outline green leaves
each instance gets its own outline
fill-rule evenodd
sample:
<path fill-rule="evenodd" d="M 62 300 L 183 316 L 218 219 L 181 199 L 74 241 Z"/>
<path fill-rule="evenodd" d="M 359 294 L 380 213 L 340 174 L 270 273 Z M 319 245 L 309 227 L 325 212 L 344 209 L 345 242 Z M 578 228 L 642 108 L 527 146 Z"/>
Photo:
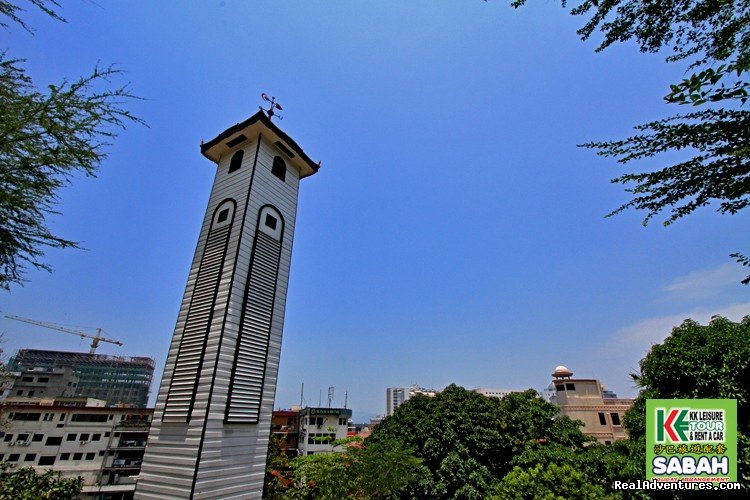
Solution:
<path fill-rule="evenodd" d="M 36 500 L 40 499 L 55 500 L 67 500 L 78 497 L 82 489 L 83 481 L 82 477 L 70 478 L 63 478 L 61 472 L 49 470 L 38 475 L 32 467 L 25 467 L 10 473 L 4 470 L 0 475 L 0 500 Z"/>
<path fill-rule="evenodd" d="M 122 74 L 116 67 L 96 68 L 91 74 L 74 81 L 47 86 L 47 94 L 37 90 L 21 66 L 23 61 L 9 58 L 0 52 L 0 288 L 8 289 L 12 283 L 21 283 L 27 266 L 48 270 L 49 266 L 42 261 L 44 247 L 60 248 L 77 247 L 77 242 L 53 235 L 47 224 L 47 218 L 55 213 L 59 189 L 69 184 L 76 172 L 94 177 L 101 162 L 106 159 L 106 147 L 128 123 L 144 123 L 123 107 L 122 103 L 136 98 L 126 86 L 101 91 L 102 84 Z"/>

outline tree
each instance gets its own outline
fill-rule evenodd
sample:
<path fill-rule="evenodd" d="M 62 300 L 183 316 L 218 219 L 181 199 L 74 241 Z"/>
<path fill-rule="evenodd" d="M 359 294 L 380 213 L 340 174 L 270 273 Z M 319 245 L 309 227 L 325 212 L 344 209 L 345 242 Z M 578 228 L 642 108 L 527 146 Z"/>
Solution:
<path fill-rule="evenodd" d="M 653 171 L 624 174 L 611 181 L 626 185 L 633 198 L 609 214 L 614 215 L 631 208 L 646 211 L 644 225 L 661 212 L 669 212 L 664 224 L 668 225 L 702 207 L 716 201 L 721 214 L 734 214 L 750 206 L 750 111 L 741 108 L 747 101 L 750 84 L 746 79 L 750 68 L 750 2 L 746 0 L 582 0 L 570 9 L 572 14 L 588 18 L 578 33 L 584 41 L 598 31 L 604 36 L 596 51 L 602 51 L 617 43 L 634 40 L 643 52 L 668 51 L 668 62 L 686 61 L 695 73 L 671 87 L 664 100 L 668 103 L 697 106 L 703 109 L 636 126 L 637 134 L 622 140 L 591 142 L 581 145 L 596 150 L 599 155 L 614 158 L 622 164 L 653 158 L 665 153 L 680 151 L 683 159 Z M 750 258 L 735 252 L 732 257 L 745 266 L 750 266 Z M 514 0 L 511 5 L 518 8 L 527 0 Z M 750 275 L 743 282 L 750 283 Z M 562 0 L 563 8 L 569 2 Z"/>
<path fill-rule="evenodd" d="M 739 481 L 750 486 L 750 316 L 746 316 L 741 322 L 735 323 L 716 315 L 708 325 L 702 325 L 692 320 L 687 320 L 673 329 L 670 335 L 662 344 L 654 345 L 640 364 L 640 373 L 631 375 L 641 389 L 635 403 L 627 413 L 624 422 L 629 431 L 631 440 L 642 442 L 645 450 L 645 399 L 698 398 L 719 398 L 736 399 L 738 407 Z"/>
<path fill-rule="evenodd" d="M 382 441 L 372 444 L 355 438 L 336 442 L 345 447 L 343 452 L 325 453 L 299 457 L 292 462 L 294 473 L 294 484 L 289 486 L 282 478 L 282 487 L 276 490 L 282 490 L 284 495 L 278 498 L 315 498 L 334 499 L 357 498 L 379 499 L 396 498 L 407 484 L 422 473 L 421 461 L 399 443 L 395 441 Z"/>
<path fill-rule="evenodd" d="M 585 500 L 611 500 L 621 497 L 613 495 L 607 495 L 601 486 L 591 484 L 585 474 L 566 463 L 560 464 L 552 463 L 545 467 L 540 464 L 528 469 L 515 468 L 503 478 L 501 482 L 495 487 L 492 498 L 500 500 L 562 500 L 570 498 Z"/>
<path fill-rule="evenodd" d="M 501 400 L 487 397 L 454 385 L 450 386 L 433 398 L 417 395 L 399 407 L 393 415 L 383 420 L 374 430 L 368 441 L 395 440 L 414 450 L 416 456 L 423 459 L 426 471 L 406 488 L 412 498 L 486 498 L 492 491 L 495 483 L 513 468 L 512 459 L 534 443 L 554 444 L 581 451 L 589 440 L 580 430 L 580 423 L 558 415 L 558 408 L 543 400 L 532 390 L 507 396 Z"/>
<path fill-rule="evenodd" d="M 0 288 L 9 289 L 11 284 L 22 284 L 27 266 L 50 271 L 50 266 L 43 262 L 44 248 L 76 248 L 76 242 L 53 234 L 48 227 L 47 218 L 54 214 L 60 188 L 69 184 L 76 172 L 94 177 L 101 162 L 107 158 L 106 148 L 128 122 L 144 123 L 124 108 L 122 103 L 134 98 L 126 85 L 107 91 L 108 82 L 121 73 L 114 67 L 95 68 L 91 74 L 72 81 L 64 80 L 60 83 L 48 85 L 45 91 L 39 90 L 21 66 L 24 61 L 10 57 L 4 51 L 0 53 Z M 0 14 L 32 31 L 20 18 L 21 8 L 12 2 L 0 0 Z M 59 5 L 53 0 L 29 0 L 55 19 L 63 20 L 53 9 Z"/>
<path fill-rule="evenodd" d="M 66 500 L 78 497 L 82 490 L 83 480 L 80 476 L 75 478 L 64 478 L 60 472 L 50 470 L 38 475 L 32 467 L 24 467 L 12 473 L 4 472 L 0 473 L 0 500 L 36 500 L 40 499 L 55 500 Z"/>

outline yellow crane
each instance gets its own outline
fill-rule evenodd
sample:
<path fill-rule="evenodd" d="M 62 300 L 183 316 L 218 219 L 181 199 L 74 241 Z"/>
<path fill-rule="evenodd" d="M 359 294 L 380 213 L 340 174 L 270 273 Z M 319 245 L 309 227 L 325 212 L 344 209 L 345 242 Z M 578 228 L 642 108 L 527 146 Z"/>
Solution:
<path fill-rule="evenodd" d="M 100 342 L 105 342 L 121 346 L 124 344 L 119 341 L 107 338 L 102 335 L 102 328 L 96 328 L 96 335 L 90 335 L 84 332 L 72 329 L 55 324 L 12 315 L 5 315 L 6 318 L 52 329 L 86 338 L 92 339 L 89 354 L 95 354 Z"/>

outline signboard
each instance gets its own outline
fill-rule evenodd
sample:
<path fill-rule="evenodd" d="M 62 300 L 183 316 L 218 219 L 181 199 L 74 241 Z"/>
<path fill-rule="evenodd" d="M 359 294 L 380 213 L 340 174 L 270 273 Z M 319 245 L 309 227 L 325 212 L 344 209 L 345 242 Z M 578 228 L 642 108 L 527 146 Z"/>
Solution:
<path fill-rule="evenodd" d="M 737 482 L 737 400 L 723 399 L 648 399 L 646 405 L 646 479 L 660 481 L 707 482 Z"/>

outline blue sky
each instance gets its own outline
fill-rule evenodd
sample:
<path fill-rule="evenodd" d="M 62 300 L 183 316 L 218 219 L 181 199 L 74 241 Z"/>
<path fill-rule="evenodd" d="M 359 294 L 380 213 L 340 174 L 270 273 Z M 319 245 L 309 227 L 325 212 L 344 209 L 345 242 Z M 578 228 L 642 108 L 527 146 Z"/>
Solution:
<path fill-rule="evenodd" d="M 748 214 L 721 217 L 709 207 L 665 229 L 658 220 L 644 228 L 635 211 L 605 220 L 604 215 L 629 198 L 621 186 L 608 183 L 617 174 L 658 164 L 624 167 L 575 145 L 586 141 L 626 137 L 634 125 L 674 113 L 662 100 L 669 83 L 683 77 L 685 66 L 665 64 L 663 55 L 642 54 L 629 43 L 595 54 L 595 41 L 581 42 L 575 33 L 582 21 L 569 15 L 555 2 L 537 2 L 516 11 L 499 1 L 327 2 L 226 2 L 63 2 L 64 25 L 31 11 L 24 17 L 37 30 L 33 37 L 16 27 L 0 32 L 0 45 L 19 58 L 40 87 L 85 74 L 97 64 L 118 64 L 140 100 L 129 105 L 150 127 L 131 126 L 115 141 L 97 179 L 79 178 L 61 194 L 60 215 L 49 222 L 61 236 L 80 241 L 85 251 L 47 251 L 54 274 L 30 271 L 28 283 L 0 296 L 0 311 L 74 326 L 100 326 L 126 345 L 100 347 L 100 353 L 154 356 L 161 373 L 212 181 L 214 166 L 199 154 L 199 144 L 258 110 L 261 91 L 277 96 L 286 110 L 278 124 L 323 166 L 318 174 L 302 182 L 276 405 L 298 404 L 301 382 L 309 405 L 335 385 L 334 404 L 342 404 L 345 390 L 359 420 L 384 412 L 386 387 L 417 383 L 438 388 L 453 382 L 469 387 L 544 388 L 555 365 L 566 364 L 579 376 L 595 376 L 623 396 L 636 393 L 627 376 L 652 343 L 661 341 L 685 317 L 705 321 L 714 313 L 737 319 L 750 312 L 750 289 L 738 284 L 744 272 L 727 254 L 749 249 Z M 88 349 L 78 338 L 0 318 L 7 355 L 21 348 Z"/>

